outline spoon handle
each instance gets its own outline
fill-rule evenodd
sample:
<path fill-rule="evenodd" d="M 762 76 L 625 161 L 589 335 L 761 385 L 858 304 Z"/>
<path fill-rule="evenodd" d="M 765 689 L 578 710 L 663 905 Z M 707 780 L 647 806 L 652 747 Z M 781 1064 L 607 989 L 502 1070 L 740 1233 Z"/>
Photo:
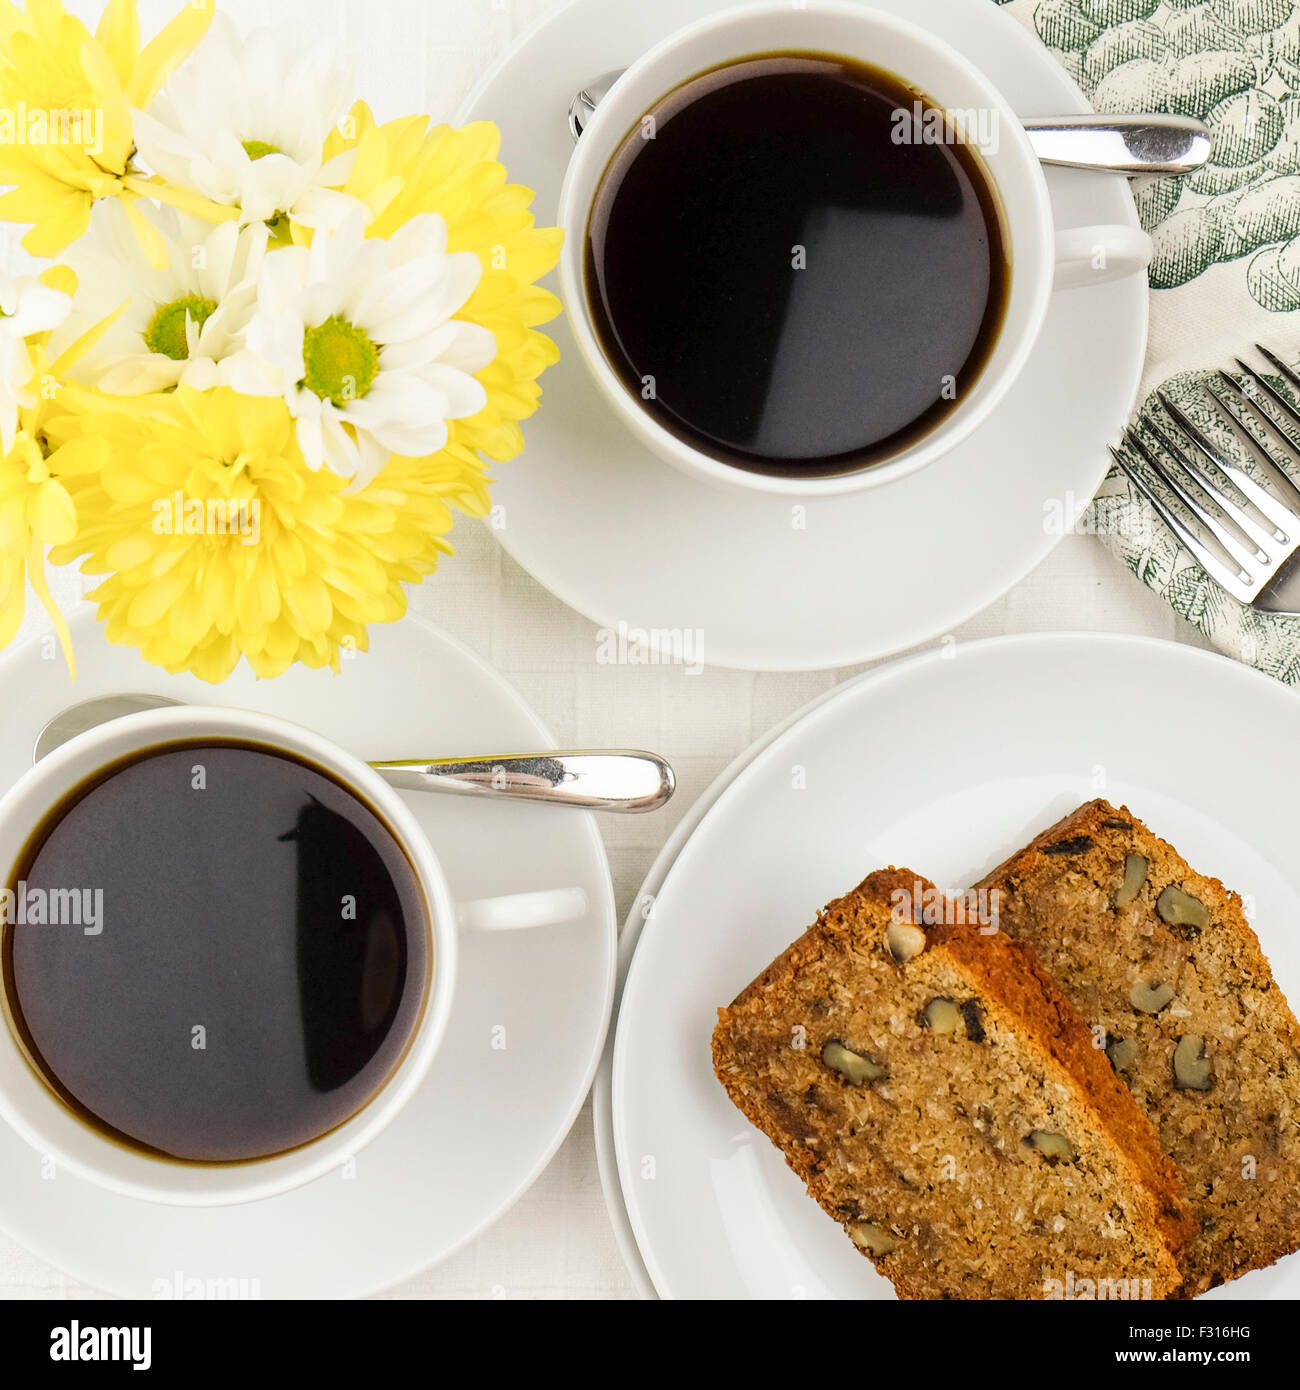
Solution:
<path fill-rule="evenodd" d="M 628 813 L 649 812 L 662 806 L 673 794 L 676 779 L 669 763 L 654 754 L 638 751 L 586 751 L 578 750 L 464 759 L 403 760 L 371 763 L 389 784 L 400 789 L 504 797 L 586 809 Z"/>
<path fill-rule="evenodd" d="M 1174 174 L 1191 172 L 1206 163 L 1211 153 L 1211 135 L 1205 124 L 1193 118 L 1152 114 L 1124 116 L 1105 114 L 1024 120 L 1023 124 L 1034 151 L 1041 163 L 1132 174 Z"/>

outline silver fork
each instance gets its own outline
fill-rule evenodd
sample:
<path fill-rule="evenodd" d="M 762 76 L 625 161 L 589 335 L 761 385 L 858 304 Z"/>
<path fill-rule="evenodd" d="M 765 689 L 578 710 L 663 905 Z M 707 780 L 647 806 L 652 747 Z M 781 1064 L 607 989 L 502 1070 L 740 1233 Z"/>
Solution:
<path fill-rule="evenodd" d="M 1276 613 L 1294 611 L 1263 602 L 1300 546 L 1300 491 L 1256 436 L 1264 433 L 1300 473 L 1300 412 L 1283 393 L 1239 358 L 1235 361 L 1245 380 L 1219 371 L 1219 387 L 1204 385 L 1269 480 L 1266 487 L 1230 456 L 1164 391 L 1156 392 L 1163 412 L 1148 409 L 1124 435 L 1128 455 L 1112 447 L 1111 454 L 1131 482 L 1210 577 L 1241 603 Z M 1263 345 L 1255 346 L 1279 376 L 1300 391 L 1300 373 Z"/>

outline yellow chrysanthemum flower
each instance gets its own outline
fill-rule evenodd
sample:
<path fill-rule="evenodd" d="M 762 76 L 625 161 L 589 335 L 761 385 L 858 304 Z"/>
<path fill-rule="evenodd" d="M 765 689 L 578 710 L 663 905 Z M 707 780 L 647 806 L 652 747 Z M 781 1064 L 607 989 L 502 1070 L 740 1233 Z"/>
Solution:
<path fill-rule="evenodd" d="M 8 645 L 22 624 L 28 582 L 42 602 L 59 636 L 71 673 L 75 676 L 75 662 L 69 630 L 48 588 L 45 573 L 47 548 L 69 543 L 77 533 L 76 506 L 61 479 L 62 470 L 73 463 L 81 445 L 74 443 L 61 448 L 50 440 L 54 421 L 70 407 L 69 394 L 59 384 L 67 370 L 110 327 L 116 315 L 110 315 L 73 342 L 55 362 L 47 365 L 46 350 L 52 332 L 45 330 L 25 339 L 32 371 L 16 403 L 16 425 L 11 446 L 0 460 L 0 649 Z M 40 277 L 49 288 L 68 295 L 75 286 L 75 279 L 65 267 L 52 267 Z"/>
<path fill-rule="evenodd" d="M 46 456 L 39 417 L 46 403 L 36 409 L 19 411 L 19 426 L 12 449 L 0 462 L 0 648 L 11 642 L 23 619 L 28 579 L 48 612 L 62 643 L 70 669 L 75 670 L 70 634 L 47 586 L 44 566 L 47 547 L 69 542 L 77 532 L 76 506 L 55 473 L 60 460 Z"/>
<path fill-rule="evenodd" d="M 234 211 L 162 185 L 133 167 L 132 107 L 146 107 L 173 68 L 186 57 L 206 31 L 214 12 L 214 0 L 191 0 L 143 49 L 135 0 L 110 0 L 94 35 L 57 0 L 27 0 L 25 11 L 7 0 L 0 0 L 0 183 L 15 186 L 0 198 L 0 219 L 32 224 L 22 243 L 33 255 L 54 257 L 86 231 L 95 199 L 120 197 L 152 261 L 166 265 L 162 240 L 133 204 L 139 198 L 162 198 L 215 221 L 232 216 Z"/>
<path fill-rule="evenodd" d="M 417 116 L 377 125 L 366 104 L 357 102 L 344 126 L 348 133 L 331 135 L 323 155 L 327 159 L 355 147 L 357 156 L 342 191 L 368 203 L 375 217 L 366 234 L 385 238 L 417 214 L 436 211 L 448 223 L 448 252 L 473 251 L 484 270 L 477 290 L 456 316 L 483 326 L 495 335 L 498 351 L 493 363 L 475 375 L 487 390 L 488 404 L 479 414 L 450 422 L 452 446 L 481 451 L 495 461 L 506 461 L 521 453 L 524 443 L 518 422 L 535 412 L 542 393 L 537 378 L 560 357 L 555 343 L 536 329 L 560 313 L 560 300 L 534 283 L 556 264 L 564 236 L 559 228 L 537 228 L 531 210 L 532 190 L 508 183 L 505 167 L 498 161 L 500 131 L 492 122 L 477 122 L 458 129 Z"/>
<path fill-rule="evenodd" d="M 45 573 L 45 559 L 48 548 L 71 541 L 77 532 L 77 514 L 72 498 L 60 479 L 63 450 L 51 447 L 47 432 L 60 397 L 46 368 L 41 348 L 34 352 L 36 371 L 32 379 L 34 407 L 18 409 L 18 426 L 13 445 L 0 463 L 0 649 L 8 645 L 22 624 L 28 581 L 45 608 L 58 634 L 71 672 L 75 675 L 75 662 L 69 630 L 49 590 Z"/>
<path fill-rule="evenodd" d="M 50 432 L 66 465 L 59 472 L 81 519 L 79 533 L 50 554 L 56 564 L 82 559 L 83 573 L 108 576 L 90 595 L 111 642 L 138 647 L 147 660 L 172 672 L 187 670 L 214 684 L 228 677 L 244 656 L 258 676 L 275 677 L 294 663 L 338 669 L 343 651 L 367 649 L 367 623 L 395 621 L 407 611 L 402 581 L 417 581 L 434 570 L 453 522 L 449 504 L 481 515 L 487 508 L 487 489 L 478 457 L 465 448 L 449 448 L 430 460 L 394 460 L 370 486 L 354 494 L 336 473 L 308 469 L 296 443 L 294 422 L 281 398 L 243 396 L 225 387 L 202 392 L 181 385 L 172 393 L 127 399 L 86 394 L 76 397 L 76 410 L 51 421 Z"/>

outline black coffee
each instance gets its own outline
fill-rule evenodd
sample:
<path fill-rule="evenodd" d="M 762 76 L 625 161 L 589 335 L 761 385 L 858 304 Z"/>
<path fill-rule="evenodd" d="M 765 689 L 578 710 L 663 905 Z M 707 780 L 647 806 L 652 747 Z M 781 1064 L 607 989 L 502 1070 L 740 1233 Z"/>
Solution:
<path fill-rule="evenodd" d="M 667 96 L 617 150 L 598 189 L 587 233 L 587 292 L 604 352 L 652 415 L 682 440 L 711 456 L 756 472 L 815 477 L 850 472 L 900 451 L 934 428 L 968 392 L 990 356 L 1004 312 L 1009 274 L 999 208 L 978 154 L 954 137 L 933 139 L 938 115 L 916 92 L 885 72 L 830 55 L 797 53 L 756 56 L 699 75 Z"/>
<path fill-rule="evenodd" d="M 167 744 L 114 766 L 67 797 L 34 833 L 4 897 L 3 961 L 5 996 L 12 1025 L 44 1079 L 83 1120 L 130 1147 L 181 1160 L 209 1162 L 253 1159 L 289 1150 L 329 1131 L 364 1107 L 400 1061 L 422 1009 L 431 963 L 430 929 L 416 872 L 378 814 L 326 771 L 252 742 L 205 741 Z"/>

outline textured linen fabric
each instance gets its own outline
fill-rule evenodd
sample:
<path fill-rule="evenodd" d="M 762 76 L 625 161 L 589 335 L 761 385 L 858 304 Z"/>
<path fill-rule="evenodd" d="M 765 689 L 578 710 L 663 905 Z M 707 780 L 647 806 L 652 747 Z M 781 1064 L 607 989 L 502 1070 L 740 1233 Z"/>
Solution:
<path fill-rule="evenodd" d="M 1154 392 L 1163 387 L 1228 453 L 1259 478 L 1265 472 L 1203 388 L 1220 368 L 1245 379 L 1234 363 L 1239 357 L 1296 402 L 1297 397 L 1252 347 L 1260 341 L 1290 364 L 1300 355 L 1296 311 L 1300 309 L 1300 6 L 1285 0 L 1016 0 L 1007 7 L 1045 41 L 1099 110 L 1150 110 L 1197 116 L 1209 123 L 1214 139 L 1211 164 L 1187 178 L 1135 180 L 1138 211 L 1156 246 L 1151 272 L 1151 333 L 1140 405 L 1160 415 Z M 1214 583 L 1116 469 L 1102 490 L 1100 537 L 1128 569 L 1209 637 L 1215 647 L 1292 685 L 1300 684 L 1300 618 L 1243 606 Z M 1300 584 L 1290 579 L 1271 607 L 1300 609 Z M 1274 458 L 1299 483 L 1300 468 L 1281 450 Z"/>
<path fill-rule="evenodd" d="M 664 812 L 650 816 L 601 820 L 622 920 L 660 847 L 695 798 L 757 736 L 861 667 L 831 673 L 757 674 L 710 668 L 693 677 L 679 667 L 599 665 L 597 627 L 541 588 L 499 549 L 486 527 L 462 519 L 453 534 L 457 552 L 411 599 L 412 610 L 438 623 L 494 664 L 528 700 L 563 745 L 652 747 L 672 759 L 679 776 L 679 794 Z M 589 1104 L 539 1182 L 490 1230 L 451 1259 L 390 1291 L 393 1298 L 623 1298 L 636 1296 L 606 1217 L 597 1173 Z M 276 0 L 275 19 L 325 34 L 332 25 L 356 66 L 356 86 L 383 119 L 421 110 L 448 119 L 489 62 L 521 31 L 560 0 Z M 1032 576 L 949 636 L 962 640 L 1044 630 L 1116 630 L 1207 645 L 1168 605 L 1130 577 L 1087 535 L 1069 535 Z M 95 1295 L 0 1234 L 0 1297 L 56 1298 Z M 1176 321 L 1165 313 L 1155 344 L 1162 361 L 1203 365 L 1205 343 L 1191 337 L 1180 359 L 1174 352 Z M 221 7 L 244 29 L 266 20 L 268 8 L 254 0 L 223 0 Z M 141 0 L 142 23 L 148 31 L 175 9 L 175 0 Z M 78 576 L 62 570 L 53 574 L 56 595 L 67 602 L 82 592 Z M 48 630 L 39 608 L 29 614 L 24 636 Z M 75 0 L 69 8 L 94 19 L 100 6 Z M 529 466 L 527 453 L 511 467 Z"/>

